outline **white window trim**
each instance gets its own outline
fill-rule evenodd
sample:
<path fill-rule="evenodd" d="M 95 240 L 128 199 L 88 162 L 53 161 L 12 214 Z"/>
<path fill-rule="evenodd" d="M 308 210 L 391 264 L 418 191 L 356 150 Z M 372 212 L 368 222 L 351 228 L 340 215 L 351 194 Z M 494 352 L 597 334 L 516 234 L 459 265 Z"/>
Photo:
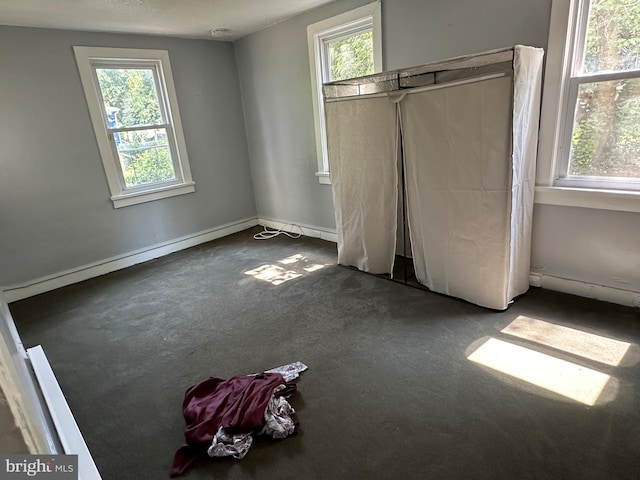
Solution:
<path fill-rule="evenodd" d="M 541 204 L 558 205 L 635 212 L 640 212 L 640 191 L 616 189 L 617 184 L 629 185 L 632 181 L 610 179 L 606 182 L 598 179 L 558 180 L 562 167 L 561 154 L 561 143 L 565 135 L 566 114 L 572 114 L 568 107 L 570 85 L 568 80 L 574 56 L 572 51 L 573 43 L 569 40 L 574 37 L 581 0 L 553 0 L 547 53 L 540 128 L 537 165 L 535 202 Z"/>
<path fill-rule="evenodd" d="M 351 29 L 361 28 L 365 25 L 373 30 L 374 73 L 382 72 L 382 44 L 381 21 L 381 2 L 374 2 L 308 26 L 307 31 L 313 98 L 313 107 L 318 169 L 316 175 L 321 184 L 330 184 L 325 122 L 324 104 L 322 91 L 323 79 L 318 73 L 323 71 L 321 51 L 324 39 L 338 35 Z"/>
<path fill-rule="evenodd" d="M 195 183 L 192 178 L 173 79 L 168 52 L 164 50 L 74 46 L 74 51 L 89 111 L 111 194 L 111 199 L 115 208 L 123 207 L 188 193 L 195 192 Z M 176 152 L 171 151 L 177 158 L 174 166 L 177 180 L 173 182 L 152 184 L 131 188 L 125 188 L 120 170 L 118 157 L 109 139 L 105 116 L 100 105 L 99 87 L 91 65 L 103 62 L 112 63 L 116 62 L 129 63 L 136 61 L 154 61 L 160 78 L 157 86 L 160 102 L 167 98 L 167 104 L 162 106 L 172 128 L 167 131 L 172 133 Z"/>

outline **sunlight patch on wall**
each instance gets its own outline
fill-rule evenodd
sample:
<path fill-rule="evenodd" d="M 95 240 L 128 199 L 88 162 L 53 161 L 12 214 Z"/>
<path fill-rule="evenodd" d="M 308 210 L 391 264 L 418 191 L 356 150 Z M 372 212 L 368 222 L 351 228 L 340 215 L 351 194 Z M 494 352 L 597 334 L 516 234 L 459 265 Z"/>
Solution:
<path fill-rule="evenodd" d="M 467 358 L 472 361 L 525 381 L 537 386 L 590 406 L 594 406 L 610 378 L 609 375 L 548 355 L 536 351 L 494 338 L 490 338 Z"/>
<path fill-rule="evenodd" d="M 285 267 L 273 264 L 266 264 L 244 272 L 245 275 L 253 276 L 254 278 L 268 282 L 276 286 L 288 281 L 295 279 L 323 268 L 327 265 L 318 264 L 309 262 L 307 258 L 300 254 L 296 254 L 278 261 L 279 264 L 285 265 Z"/>
<path fill-rule="evenodd" d="M 506 327 L 501 332 L 535 342 L 602 363 L 613 366 L 619 365 L 631 347 L 630 343 L 625 342 L 578 330 L 523 316 L 519 316 Z"/>

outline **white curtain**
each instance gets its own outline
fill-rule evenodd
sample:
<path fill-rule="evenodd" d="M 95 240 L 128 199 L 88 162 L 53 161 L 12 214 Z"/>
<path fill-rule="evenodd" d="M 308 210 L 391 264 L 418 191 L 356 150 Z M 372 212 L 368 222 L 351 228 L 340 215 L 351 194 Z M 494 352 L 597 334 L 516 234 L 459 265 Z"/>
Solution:
<path fill-rule="evenodd" d="M 398 177 L 397 168 L 397 121 L 395 104 L 385 96 L 374 98 L 351 99 L 329 102 L 325 104 L 329 159 L 337 228 L 338 262 L 343 265 L 354 266 L 363 271 L 379 274 L 392 272 L 395 252 L 397 221 Z"/>
<path fill-rule="evenodd" d="M 527 291 L 529 286 L 530 257 L 532 221 L 535 187 L 535 178 L 541 94 L 543 53 L 542 49 L 524 46 L 516 46 L 514 50 L 514 88 L 513 111 L 513 151 L 512 212 L 511 253 L 512 261 L 510 271 L 509 298 L 513 298 Z"/>
<path fill-rule="evenodd" d="M 504 309 L 507 305 L 510 249 L 511 181 L 511 108 L 512 76 L 490 79 L 407 94 L 401 106 L 405 157 L 408 219 L 415 270 L 419 281 L 434 291 L 461 298 L 486 307 Z"/>

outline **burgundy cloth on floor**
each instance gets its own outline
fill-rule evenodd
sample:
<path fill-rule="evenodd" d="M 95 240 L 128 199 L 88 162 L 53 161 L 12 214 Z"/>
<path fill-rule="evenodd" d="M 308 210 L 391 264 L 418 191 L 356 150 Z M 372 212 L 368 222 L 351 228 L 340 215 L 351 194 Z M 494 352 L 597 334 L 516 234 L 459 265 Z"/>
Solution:
<path fill-rule="evenodd" d="M 264 373 L 257 375 L 239 375 L 226 380 L 215 378 L 210 378 L 187 389 L 183 403 L 183 412 L 187 425 L 185 433 L 186 444 L 176 452 L 172 466 L 171 477 L 182 475 L 195 460 L 199 454 L 205 453 L 219 427 L 222 426 L 226 432 L 231 434 L 250 433 L 263 427 L 265 423 L 264 414 L 267 406 L 277 386 L 285 383 L 281 374 L 275 373 Z M 292 384 L 287 384 L 287 388 L 277 393 L 277 395 L 290 394 L 296 387 Z"/>

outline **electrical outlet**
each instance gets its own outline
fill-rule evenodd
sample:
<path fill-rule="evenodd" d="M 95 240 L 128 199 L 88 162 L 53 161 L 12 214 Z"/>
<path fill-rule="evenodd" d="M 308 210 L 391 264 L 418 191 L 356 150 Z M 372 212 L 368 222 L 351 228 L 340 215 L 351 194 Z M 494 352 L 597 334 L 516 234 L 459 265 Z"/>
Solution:
<path fill-rule="evenodd" d="M 633 298 L 632 305 L 635 307 L 640 308 L 640 294 L 636 294 Z"/>

